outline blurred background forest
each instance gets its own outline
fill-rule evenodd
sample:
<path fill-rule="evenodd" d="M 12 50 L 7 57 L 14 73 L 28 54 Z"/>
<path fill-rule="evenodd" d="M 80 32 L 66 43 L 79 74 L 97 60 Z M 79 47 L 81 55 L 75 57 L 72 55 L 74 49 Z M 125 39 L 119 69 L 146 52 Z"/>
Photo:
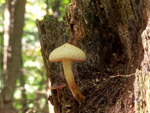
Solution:
<path fill-rule="evenodd" d="M 37 19 L 41 19 L 47 14 L 53 15 L 54 17 L 58 17 L 58 20 L 61 21 L 65 12 L 65 8 L 70 2 L 70 0 L 0 0 L 0 110 L 4 109 L 13 110 L 17 111 L 18 113 L 27 112 L 33 111 L 37 113 L 44 113 L 48 112 L 47 94 L 47 83 L 46 72 L 41 55 L 40 50 L 39 36 L 35 21 Z"/>

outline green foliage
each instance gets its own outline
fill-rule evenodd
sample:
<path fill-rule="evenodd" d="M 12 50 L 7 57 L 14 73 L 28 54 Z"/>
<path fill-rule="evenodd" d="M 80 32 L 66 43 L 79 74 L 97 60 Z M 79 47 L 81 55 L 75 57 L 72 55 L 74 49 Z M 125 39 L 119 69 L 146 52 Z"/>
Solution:
<path fill-rule="evenodd" d="M 1 0 L 0 2 L 0 6 L 4 4 L 6 1 L 5 0 Z"/>
<path fill-rule="evenodd" d="M 22 40 L 22 50 L 23 68 L 24 79 L 25 83 L 24 86 L 21 86 L 20 80 L 17 80 L 16 84 L 17 88 L 15 92 L 14 97 L 16 101 L 14 102 L 14 106 L 17 110 L 20 113 L 22 113 L 22 110 L 24 106 L 20 105 L 22 104 L 21 101 L 26 101 L 27 106 L 28 110 L 34 111 L 41 111 L 45 109 L 46 107 L 46 97 L 43 95 L 42 97 L 41 94 L 36 94 L 35 91 L 43 91 L 47 90 L 45 88 L 46 85 L 43 80 L 44 78 L 46 81 L 46 73 L 43 62 L 42 56 L 40 51 L 40 47 L 38 31 L 36 27 L 35 20 L 38 18 L 42 18 L 46 13 L 44 7 L 46 4 L 42 1 L 44 0 L 35 0 L 37 1 L 32 0 L 28 0 L 26 4 L 25 24 L 24 28 L 24 32 Z M 24 87 L 25 91 L 26 91 L 26 100 L 25 99 L 23 96 L 22 98 L 22 88 L 20 91 L 20 87 L 23 87 Z M 37 105 L 35 105 L 35 100 L 38 104 L 39 103 L 39 106 Z M 42 108 L 38 107 L 40 106 L 42 106 Z M 36 99 L 38 96 L 38 100 Z M 40 103 L 39 102 L 43 101 Z M 36 106 L 36 110 L 35 109 Z"/>
<path fill-rule="evenodd" d="M 65 11 L 65 7 L 71 2 L 68 0 L 61 0 L 60 6 L 59 9 L 61 13 L 60 12 L 60 16 L 59 20 L 62 20 L 62 16 L 63 18 Z"/>

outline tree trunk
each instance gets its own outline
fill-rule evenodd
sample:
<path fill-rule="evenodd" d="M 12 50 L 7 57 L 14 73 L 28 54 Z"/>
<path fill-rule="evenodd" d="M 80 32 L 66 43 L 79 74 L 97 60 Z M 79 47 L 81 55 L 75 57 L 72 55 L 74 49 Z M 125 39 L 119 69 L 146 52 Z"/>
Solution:
<path fill-rule="evenodd" d="M 60 4 L 60 2 L 61 1 L 57 0 L 55 1 L 54 1 L 52 6 L 53 14 L 54 17 L 58 18 L 60 14 L 59 8 Z"/>
<path fill-rule="evenodd" d="M 39 34 L 39 38 L 41 46 L 41 52 L 43 57 L 45 68 L 46 66 L 47 73 L 47 77 L 50 78 L 51 85 L 57 82 L 61 82 L 66 81 L 63 79 L 65 79 L 62 72 L 62 67 L 60 63 L 56 63 L 50 64 L 48 59 L 49 55 L 50 52 L 55 48 L 61 45 L 66 42 L 68 37 L 65 35 L 67 35 L 65 29 L 65 24 L 62 22 L 57 22 L 59 21 L 55 18 L 51 16 L 45 16 L 43 20 L 41 22 L 37 20 L 36 23 L 38 28 Z M 53 105 L 55 106 L 54 111 L 55 109 L 55 113 L 63 113 L 61 108 L 62 106 L 57 100 L 57 91 L 52 90 L 52 93 L 48 100 L 50 100 L 52 105 Z M 63 104 L 65 101 L 65 100 L 61 100 Z M 50 28 L 52 30 L 47 30 Z"/>
<path fill-rule="evenodd" d="M 4 47 L 6 47 L 4 50 L 4 60 L 3 64 L 4 74 L 5 79 L 4 80 L 3 97 L 4 110 L 5 109 L 13 109 L 13 96 L 15 89 L 16 85 L 16 81 L 22 73 L 22 65 L 21 48 L 21 40 L 23 32 L 24 20 L 25 6 L 26 0 L 16 0 L 14 4 L 10 3 L 12 2 L 11 0 L 7 0 L 6 3 L 6 10 L 4 10 L 8 12 L 5 12 L 6 14 L 5 18 L 9 24 L 10 25 L 5 24 L 6 28 L 8 28 L 9 29 L 5 29 L 5 35 L 4 33 L 5 43 L 8 44 Z M 11 14 L 11 16 L 7 17 L 7 16 Z M 7 41 L 6 38 L 6 34 L 7 36 Z M 9 31 L 6 31 L 7 30 Z M 9 33 L 6 33 L 7 32 Z"/>
<path fill-rule="evenodd" d="M 39 31 L 41 33 L 40 38 L 41 46 L 41 50 L 45 66 L 52 84 L 56 82 L 66 82 L 63 72 L 61 63 L 50 63 L 48 58 L 52 50 L 66 42 L 68 42 L 82 49 L 86 53 L 87 57 L 86 62 L 80 63 L 75 62 L 72 64 L 76 82 L 85 97 L 85 101 L 80 105 L 78 103 L 73 97 L 70 91 L 68 85 L 62 92 L 61 99 L 63 100 L 61 104 L 57 102 L 56 92 L 52 91 L 51 103 L 52 101 L 56 113 L 80 113 L 89 112 L 98 113 L 102 112 L 115 113 L 123 113 L 139 112 L 138 110 L 145 112 L 149 107 L 149 101 L 144 101 L 145 97 L 149 100 L 149 86 L 143 84 L 150 83 L 148 78 L 146 83 L 144 81 L 148 76 L 148 55 L 147 54 L 149 49 L 147 45 L 148 45 L 148 31 L 145 37 L 143 37 L 143 32 L 147 25 L 148 15 L 148 10 L 149 1 L 145 0 L 141 1 L 137 0 L 122 1 L 116 0 L 88 0 L 84 1 L 78 0 L 72 0 L 71 4 L 66 8 L 66 14 L 64 18 L 66 21 L 58 23 L 54 18 L 47 16 L 40 22 Z M 67 29 L 65 32 L 65 27 L 64 23 L 67 25 Z M 147 89 L 146 93 L 143 91 Z"/>
<path fill-rule="evenodd" d="M 49 14 L 49 0 L 47 0 L 45 1 L 46 5 L 46 14 Z"/>
<path fill-rule="evenodd" d="M 24 73 L 20 74 L 20 78 L 19 79 L 20 83 L 20 87 L 22 87 L 23 88 L 21 94 L 23 101 L 21 102 L 22 106 L 22 112 L 25 113 L 28 109 L 27 103 L 27 99 L 25 87 L 25 78 L 23 74 Z"/>

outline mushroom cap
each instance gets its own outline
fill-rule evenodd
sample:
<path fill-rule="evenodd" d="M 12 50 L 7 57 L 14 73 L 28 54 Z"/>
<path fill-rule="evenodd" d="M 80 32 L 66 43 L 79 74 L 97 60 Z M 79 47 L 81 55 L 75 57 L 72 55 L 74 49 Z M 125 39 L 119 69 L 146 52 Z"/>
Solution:
<path fill-rule="evenodd" d="M 60 62 L 64 59 L 70 59 L 72 61 L 85 61 L 86 57 L 85 53 L 80 49 L 79 48 L 68 43 L 65 43 L 65 44 L 57 48 L 52 51 L 49 57 L 49 60 L 52 62 Z"/>
<path fill-rule="evenodd" d="M 51 87 L 51 89 L 58 89 L 59 88 L 60 89 L 65 87 L 66 85 L 66 84 L 58 82 L 58 83 L 53 84 Z"/>

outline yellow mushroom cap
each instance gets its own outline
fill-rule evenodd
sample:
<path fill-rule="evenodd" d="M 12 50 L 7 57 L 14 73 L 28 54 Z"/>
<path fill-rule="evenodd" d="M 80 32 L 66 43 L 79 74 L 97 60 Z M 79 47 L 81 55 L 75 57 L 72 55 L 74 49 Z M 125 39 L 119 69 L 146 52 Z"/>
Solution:
<path fill-rule="evenodd" d="M 65 43 L 65 44 L 57 48 L 52 51 L 49 57 L 49 60 L 52 62 L 60 62 L 64 59 L 70 59 L 72 61 L 85 61 L 86 57 L 85 53 L 80 49 L 79 48 L 68 43 Z"/>

